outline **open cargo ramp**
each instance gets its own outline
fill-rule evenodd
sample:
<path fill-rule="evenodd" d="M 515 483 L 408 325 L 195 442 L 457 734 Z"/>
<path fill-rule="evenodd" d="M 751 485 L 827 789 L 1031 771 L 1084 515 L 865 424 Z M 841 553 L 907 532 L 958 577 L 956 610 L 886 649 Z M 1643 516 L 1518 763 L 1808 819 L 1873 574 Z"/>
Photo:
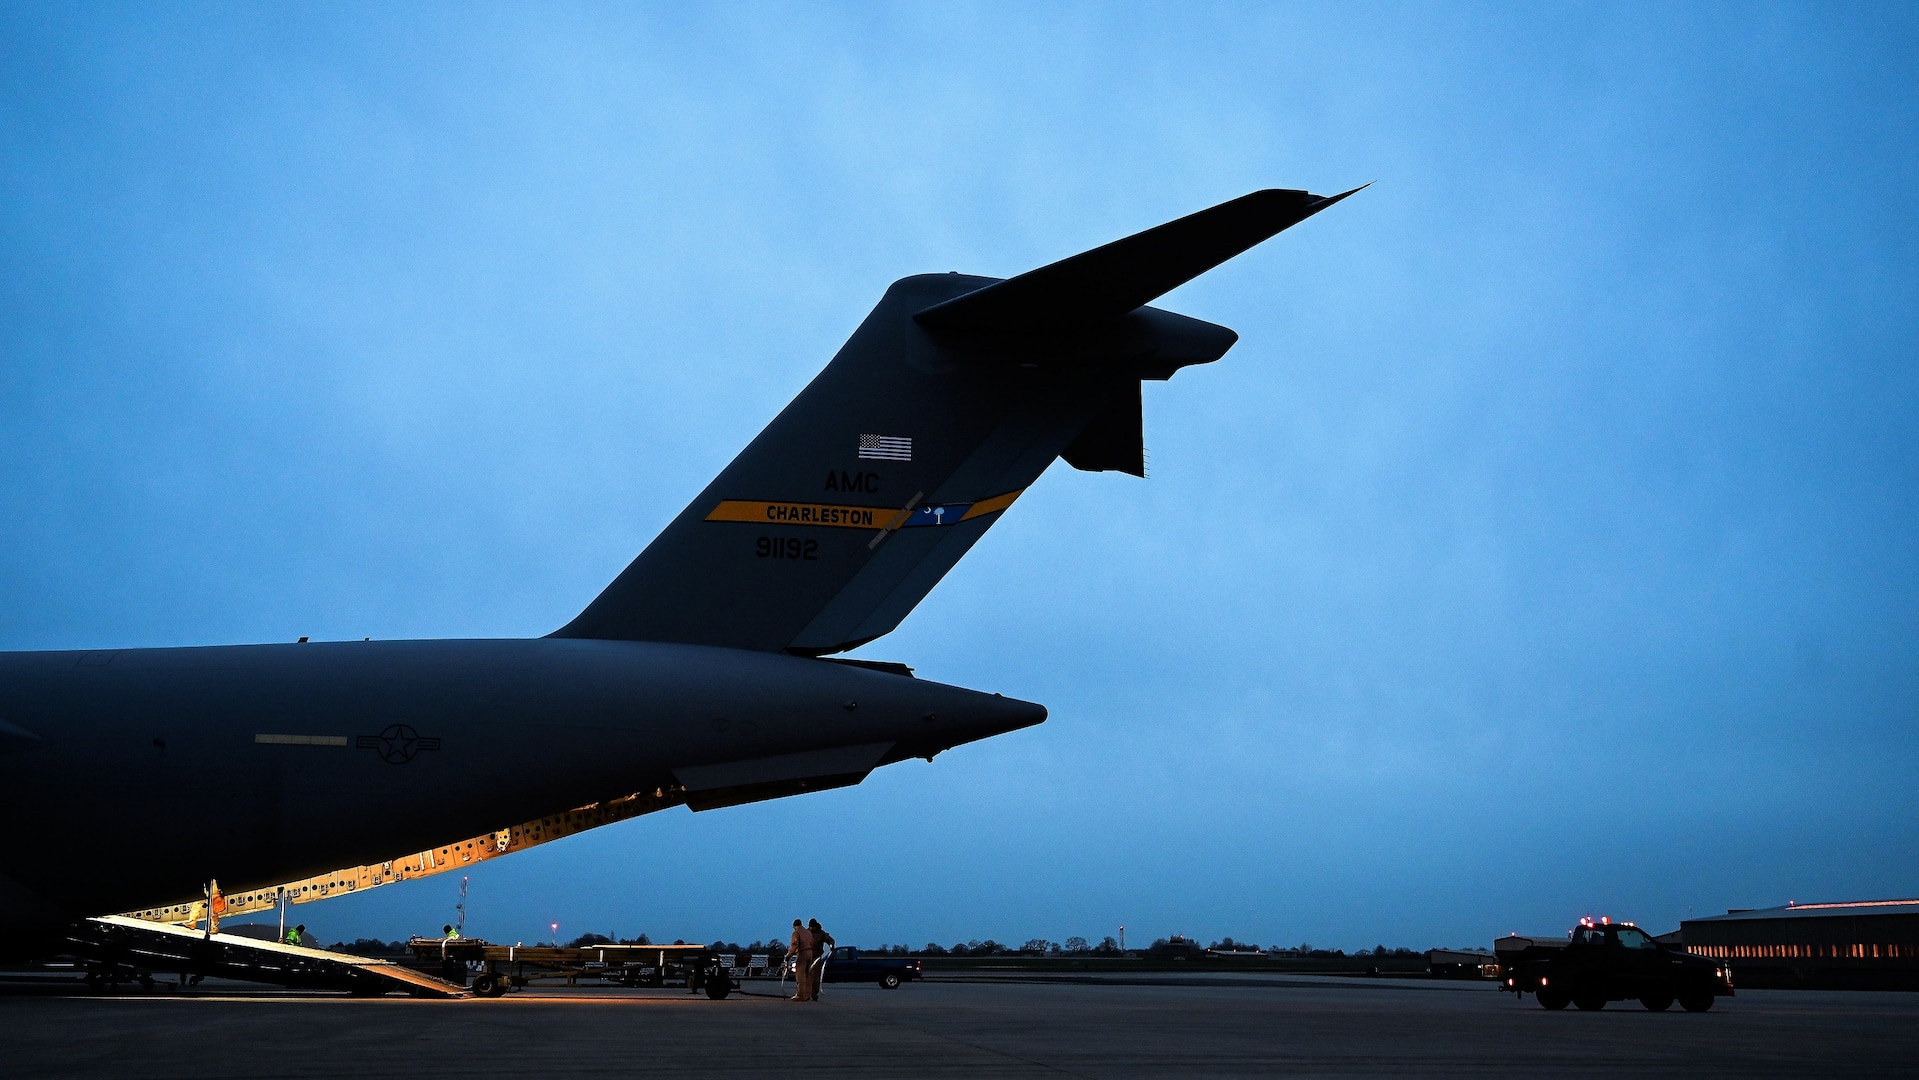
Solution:
<path fill-rule="evenodd" d="M 398 990 L 416 997 L 455 998 L 468 996 L 467 989 L 388 960 L 364 957 L 225 934 L 119 916 L 101 916 L 76 925 L 67 938 L 75 954 L 90 965 L 89 983 L 97 986 L 122 981 L 142 981 L 142 973 L 174 973 L 282 985 L 290 988 L 341 991 L 363 996 L 376 996 Z"/>

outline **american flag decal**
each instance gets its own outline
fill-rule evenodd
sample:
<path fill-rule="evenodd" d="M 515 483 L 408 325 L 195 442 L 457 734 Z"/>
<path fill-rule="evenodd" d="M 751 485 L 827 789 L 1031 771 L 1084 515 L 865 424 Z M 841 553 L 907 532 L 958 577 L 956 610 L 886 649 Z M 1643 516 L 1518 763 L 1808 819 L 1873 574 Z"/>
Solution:
<path fill-rule="evenodd" d="M 899 461 L 910 461 L 912 457 L 912 439 L 909 437 L 863 434 L 859 436 L 858 449 L 858 458 L 865 459 Z"/>

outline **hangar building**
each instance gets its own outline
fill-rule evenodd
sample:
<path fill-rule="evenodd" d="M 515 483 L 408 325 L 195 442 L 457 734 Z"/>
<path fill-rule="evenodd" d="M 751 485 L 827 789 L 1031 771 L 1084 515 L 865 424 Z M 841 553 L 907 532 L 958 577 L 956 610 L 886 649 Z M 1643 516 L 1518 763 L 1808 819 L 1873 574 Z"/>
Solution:
<path fill-rule="evenodd" d="M 1784 988 L 1919 989 L 1919 899 L 1894 900 L 1796 904 L 1764 909 L 1735 909 L 1726 914 L 1682 921 L 1680 936 L 1688 952 L 1728 961 L 1737 987 Z"/>

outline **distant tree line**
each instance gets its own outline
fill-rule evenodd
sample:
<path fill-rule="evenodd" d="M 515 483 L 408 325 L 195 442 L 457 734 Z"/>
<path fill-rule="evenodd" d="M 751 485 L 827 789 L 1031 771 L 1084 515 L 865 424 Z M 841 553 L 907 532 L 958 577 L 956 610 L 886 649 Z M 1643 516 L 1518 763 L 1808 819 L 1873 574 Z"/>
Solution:
<path fill-rule="evenodd" d="M 935 957 L 1045 956 L 1112 957 L 1123 955 L 1117 938 L 1105 935 L 1096 943 L 1083 936 L 1072 936 L 1060 941 L 1034 937 L 1016 946 L 991 939 L 973 939 L 944 946 L 931 941 L 916 949 L 904 944 L 884 944 L 861 950 L 870 953 Z M 1197 940 L 1175 935 L 1154 940 L 1147 948 L 1128 950 L 1134 953 L 1258 953 L 1270 956 L 1327 958 L 1406 957 L 1424 956 L 1425 950 L 1380 945 L 1350 953 L 1342 949 L 1323 949 L 1308 943 L 1259 945 L 1227 936 L 1201 947 Z M 728 941 L 713 941 L 709 947 L 717 953 L 737 955 L 769 954 L 776 957 L 785 954 L 790 937 L 781 935 L 743 945 Z M 407 942 L 360 938 L 352 942 L 334 942 L 331 950 L 356 954 L 403 954 Z M 657 943 L 645 933 L 630 938 L 586 933 L 566 943 L 569 948 L 586 948 L 608 945 L 651 945 Z M 671 944 L 684 946 L 685 940 L 675 939 Z"/>
<path fill-rule="evenodd" d="M 1035 937 L 1015 945 L 991 939 L 973 939 L 946 945 L 930 941 L 917 948 L 902 944 L 884 944 L 861 948 L 863 952 L 907 956 L 942 957 L 1041 956 L 1116 957 L 1124 955 L 1115 936 L 1104 936 L 1096 943 L 1079 935 L 1059 941 Z M 1297 945 L 1274 944 L 1265 946 L 1225 937 L 1202 947 L 1195 940 L 1176 937 L 1156 939 L 1148 948 L 1128 951 L 1149 953 L 1173 951 L 1258 954 L 1294 957 L 1347 958 L 1424 956 L 1424 950 L 1381 945 L 1349 953 L 1342 949 L 1322 949 L 1305 942 Z M 763 943 L 756 941 L 745 947 L 714 942 L 713 949 L 723 952 L 762 952 L 784 953 L 788 943 L 784 939 Z"/>
<path fill-rule="evenodd" d="M 336 942 L 326 948 L 330 951 L 365 956 L 375 956 L 384 954 L 401 955 L 406 953 L 408 947 L 405 941 L 384 942 L 378 939 L 362 937 L 350 942 Z"/>

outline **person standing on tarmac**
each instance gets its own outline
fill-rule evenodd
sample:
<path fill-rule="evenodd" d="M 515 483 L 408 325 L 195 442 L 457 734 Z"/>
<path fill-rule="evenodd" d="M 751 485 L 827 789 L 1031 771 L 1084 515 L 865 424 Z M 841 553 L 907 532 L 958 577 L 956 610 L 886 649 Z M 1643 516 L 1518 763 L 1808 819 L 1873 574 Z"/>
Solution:
<path fill-rule="evenodd" d="M 468 971 L 466 963 L 460 958 L 447 956 L 447 943 L 461 939 L 461 933 L 451 924 L 443 924 L 442 933 L 441 962 L 441 978 L 456 985 L 463 986 L 468 985 Z"/>
<path fill-rule="evenodd" d="M 816 949 L 812 934 L 799 918 L 793 921 L 793 928 L 787 956 L 795 961 L 795 972 L 796 994 L 791 1000 L 800 1001 L 814 1000 L 810 990 L 811 971 Z"/>
<path fill-rule="evenodd" d="M 809 982 L 812 992 L 810 1000 L 818 1001 L 825 967 L 835 941 L 823 928 L 817 919 L 810 919 L 808 925 L 809 933 L 813 941 L 816 954 L 813 964 L 815 968 L 809 978 Z"/>

